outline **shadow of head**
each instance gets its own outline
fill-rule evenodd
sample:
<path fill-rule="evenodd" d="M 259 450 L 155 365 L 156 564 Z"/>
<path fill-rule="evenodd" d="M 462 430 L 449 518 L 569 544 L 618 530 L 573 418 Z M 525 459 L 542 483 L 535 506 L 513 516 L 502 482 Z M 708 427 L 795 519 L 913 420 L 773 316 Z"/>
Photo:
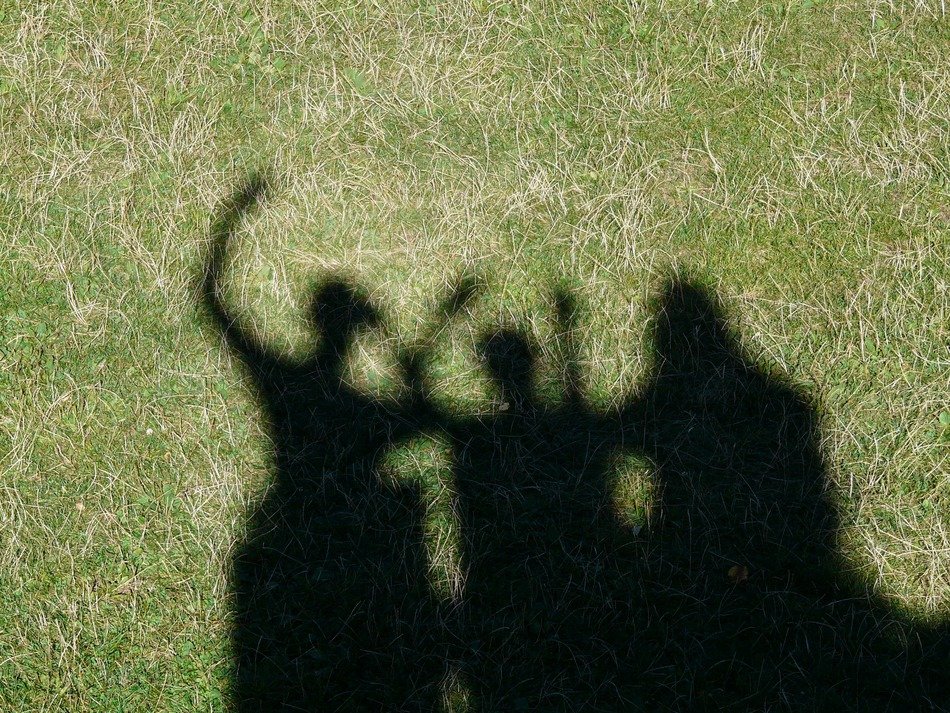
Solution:
<path fill-rule="evenodd" d="M 696 370 L 705 361 L 716 361 L 735 349 L 724 318 L 724 312 L 717 298 L 703 287 L 681 279 L 676 279 L 668 282 L 656 303 L 657 324 L 655 330 L 655 348 L 661 364 L 676 371 Z"/>
<path fill-rule="evenodd" d="M 529 340 L 522 334 L 512 329 L 503 329 L 494 332 L 479 341 L 478 350 L 494 386 L 505 401 L 511 401 L 518 405 L 528 404 L 533 395 L 533 373 L 535 365 L 535 354 Z"/>
<path fill-rule="evenodd" d="M 325 345 L 333 352 L 343 351 L 359 332 L 365 329 L 377 326 L 382 323 L 382 316 L 379 310 L 362 291 L 347 281 L 335 278 L 316 286 L 313 290 L 309 307 L 309 320 L 316 333 L 322 335 Z"/>

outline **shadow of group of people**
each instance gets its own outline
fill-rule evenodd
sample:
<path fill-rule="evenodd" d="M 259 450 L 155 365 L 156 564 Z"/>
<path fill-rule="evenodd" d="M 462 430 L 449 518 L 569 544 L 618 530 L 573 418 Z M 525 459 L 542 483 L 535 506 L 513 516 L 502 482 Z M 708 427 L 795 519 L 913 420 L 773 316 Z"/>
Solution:
<path fill-rule="evenodd" d="M 535 349 L 527 335 L 501 328 L 479 341 L 480 356 L 499 397 L 496 411 L 475 416 L 450 412 L 431 397 L 428 346 L 402 352 L 402 396 L 386 400 L 351 387 L 342 374 L 358 333 L 382 322 L 382 314 L 357 287 L 343 280 L 327 280 L 315 293 L 310 316 L 319 339 L 311 356 L 294 361 L 276 353 L 237 318 L 221 287 L 235 228 L 261 198 L 265 184 L 255 178 L 225 204 L 214 226 L 212 250 L 205 267 L 202 298 L 214 322 L 253 380 L 271 432 L 276 478 L 252 519 L 233 566 L 235 701 L 240 711 L 767 711 L 950 710 L 945 629 L 916 625 L 844 576 L 835 541 L 838 521 L 818 443 L 815 408 L 801 392 L 749 363 L 728 329 L 714 294 L 686 281 L 671 280 L 656 301 L 653 370 L 643 386 L 614 410 L 596 409 L 579 386 L 571 297 L 563 293 L 556 302 L 565 359 L 562 399 L 552 404 L 537 394 Z M 413 482 L 384 478 L 381 465 L 387 454 L 419 437 L 439 438 L 451 451 L 454 511 L 460 534 L 461 597 L 447 601 L 431 587 L 423 525 L 428 505 Z M 653 471 L 655 499 L 648 529 L 632 528 L 617 511 L 612 465 L 623 453 L 645 457 Z M 439 305 L 440 320 L 451 319 L 472 292 L 465 283 Z M 446 680 L 462 680 L 463 703 L 447 700 Z"/>

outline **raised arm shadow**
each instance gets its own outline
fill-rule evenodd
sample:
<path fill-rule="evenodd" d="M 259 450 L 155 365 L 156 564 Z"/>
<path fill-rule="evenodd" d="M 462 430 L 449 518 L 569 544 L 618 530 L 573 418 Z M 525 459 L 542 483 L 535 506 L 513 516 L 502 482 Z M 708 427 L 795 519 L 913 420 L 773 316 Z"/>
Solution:
<path fill-rule="evenodd" d="M 235 233 L 249 214 L 257 208 L 267 189 L 267 182 L 263 174 L 255 174 L 236 192 L 225 201 L 219 208 L 211 230 L 211 244 L 202 274 L 200 298 L 218 329 L 226 338 L 230 346 L 237 351 L 248 364 L 259 364 L 277 361 L 277 357 L 267 348 L 250 327 L 243 325 L 236 311 L 229 307 L 225 299 L 222 279 L 229 267 Z"/>

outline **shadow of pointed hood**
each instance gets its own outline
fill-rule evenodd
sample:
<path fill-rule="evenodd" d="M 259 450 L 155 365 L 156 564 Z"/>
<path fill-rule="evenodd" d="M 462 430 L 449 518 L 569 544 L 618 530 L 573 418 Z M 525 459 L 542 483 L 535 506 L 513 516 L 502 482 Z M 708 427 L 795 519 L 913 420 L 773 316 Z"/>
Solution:
<path fill-rule="evenodd" d="M 500 329 L 490 334 L 483 336 L 478 345 L 478 349 L 493 383 L 503 399 L 512 401 L 519 409 L 533 404 L 534 388 L 535 351 L 527 336 L 520 332 L 512 329 Z"/>
<path fill-rule="evenodd" d="M 656 302 L 655 310 L 657 315 L 654 342 L 660 371 L 687 372 L 700 368 L 708 368 L 709 362 L 720 363 L 730 355 L 736 352 L 736 345 L 726 325 L 723 307 L 715 295 L 697 283 L 679 278 L 668 281 Z"/>

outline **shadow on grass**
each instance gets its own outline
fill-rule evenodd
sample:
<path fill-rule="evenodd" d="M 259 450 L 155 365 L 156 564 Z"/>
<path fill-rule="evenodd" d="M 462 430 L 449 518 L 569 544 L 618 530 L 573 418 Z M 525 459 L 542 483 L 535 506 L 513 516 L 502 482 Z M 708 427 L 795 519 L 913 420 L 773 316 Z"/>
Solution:
<path fill-rule="evenodd" d="M 418 434 L 425 426 L 424 405 L 377 400 L 347 386 L 341 375 L 356 334 L 380 324 L 381 314 L 357 288 L 343 280 L 329 280 L 315 291 L 311 313 L 314 330 L 322 337 L 316 350 L 306 359 L 294 362 L 272 352 L 230 311 L 221 294 L 220 275 L 226 267 L 230 239 L 242 216 L 257 204 L 265 189 L 259 178 L 228 202 L 214 228 L 212 252 L 206 267 L 203 298 L 217 326 L 252 377 L 271 432 L 276 479 L 248 526 L 249 533 L 232 566 L 235 614 L 233 643 L 237 657 L 235 693 L 241 711 L 312 710 L 433 710 L 449 658 L 441 645 L 440 605 L 429 588 L 422 531 L 423 503 L 412 486 L 395 486 L 379 477 L 379 463 L 388 451 Z"/>
<path fill-rule="evenodd" d="M 381 322 L 380 313 L 357 288 L 343 281 L 328 281 L 315 293 L 312 314 L 319 345 L 309 358 L 293 362 L 275 354 L 239 322 L 222 297 L 221 282 L 233 229 L 262 196 L 263 183 L 256 179 L 224 206 L 215 228 L 201 295 L 216 324 L 253 379 L 273 437 L 276 480 L 256 513 L 234 562 L 236 698 L 239 710 L 378 711 L 585 711 L 946 710 L 945 634 L 916 627 L 841 576 L 836 547 L 837 514 L 829 497 L 812 403 L 795 388 L 751 365 L 728 330 L 715 296 L 685 281 L 670 281 L 656 303 L 655 366 L 645 386 L 614 412 L 592 409 L 581 393 L 571 337 L 574 311 L 570 294 L 556 297 L 564 349 L 564 395 L 559 403 L 543 403 L 534 391 L 534 347 L 523 333 L 506 329 L 485 335 L 478 348 L 498 396 L 496 412 L 474 418 L 436 407 L 425 370 L 431 343 L 403 353 L 404 398 L 379 400 L 348 386 L 341 375 L 355 336 Z M 423 433 L 443 438 L 451 447 L 464 588 L 460 602 L 444 602 L 430 589 L 422 526 L 425 504 L 416 490 L 381 477 L 380 460 L 392 449 Z M 639 454 L 652 463 L 658 496 L 649 532 L 633 530 L 615 512 L 610 463 L 623 452 Z M 464 283 L 441 303 L 436 327 L 458 311 L 472 290 Z M 449 674 L 461 675 L 468 693 L 463 702 L 449 703 L 442 688 Z"/>

